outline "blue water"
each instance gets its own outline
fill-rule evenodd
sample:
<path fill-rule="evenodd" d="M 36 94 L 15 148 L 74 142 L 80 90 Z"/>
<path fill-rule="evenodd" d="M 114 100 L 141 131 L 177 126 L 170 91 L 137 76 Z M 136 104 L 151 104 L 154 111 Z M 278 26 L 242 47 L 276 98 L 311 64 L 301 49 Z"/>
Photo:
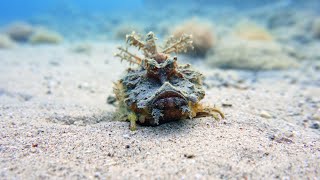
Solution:
<path fill-rule="evenodd" d="M 107 14 L 110 14 L 116 11 L 122 11 L 127 13 L 134 10 L 142 8 L 143 4 L 142 0 L 93 0 L 95 1 L 87 0 L 1 0 L 0 5 L 0 18 L 2 22 L 27 19 L 45 14 L 58 15 L 65 13 L 67 11 L 92 12 L 103 12 Z"/>
<path fill-rule="evenodd" d="M 199 12 L 203 8 L 231 7 L 236 9 L 240 12 L 245 11 L 249 8 L 256 8 L 275 5 L 276 6 L 296 6 L 301 7 L 307 4 L 311 7 L 320 9 L 320 0 L 310 0 L 306 1 L 300 0 L 245 0 L 247 1 L 238 0 L 163 0 L 155 1 L 157 0 L 1 0 L 0 5 L 0 22 L 9 22 L 15 20 L 26 20 L 35 17 L 45 15 L 55 16 L 60 18 L 71 13 L 84 13 L 88 14 L 95 13 L 102 13 L 106 15 L 113 15 L 114 13 L 123 14 L 129 14 L 135 12 L 150 14 L 154 13 L 155 14 L 169 8 L 174 4 L 181 4 L 181 6 L 173 8 L 177 11 L 183 12 L 186 6 L 192 6 L 196 3 Z M 155 9 L 150 9 L 150 5 L 156 7 Z"/>
<path fill-rule="evenodd" d="M 193 17 L 199 17 L 210 20 L 214 22 L 224 22 L 232 18 L 236 15 L 242 14 L 246 17 L 245 13 L 254 10 L 258 12 L 261 10 L 270 9 L 275 12 L 282 11 L 286 11 L 290 8 L 299 8 L 307 11 L 320 12 L 320 0 L 310 0 L 306 1 L 300 0 L 204 0 L 1 0 L 0 5 L 0 29 L 13 22 L 18 21 L 22 21 L 30 23 L 34 25 L 44 26 L 59 32 L 68 38 L 79 37 L 94 37 L 91 35 L 101 34 L 106 35 L 120 25 L 125 24 L 142 24 L 145 31 L 154 30 L 162 23 L 171 22 L 175 23 Z M 269 12 L 267 14 L 259 15 L 262 17 L 267 17 Z"/>
<path fill-rule="evenodd" d="M 27 19 L 32 17 L 41 15 L 46 14 L 50 14 L 52 15 L 64 13 L 69 10 L 72 10 L 82 12 L 102 12 L 106 14 L 111 14 L 115 12 L 119 12 L 128 13 L 139 10 L 144 11 L 148 11 L 148 8 L 145 7 L 146 4 L 156 4 L 159 8 L 159 12 L 163 8 L 168 8 L 172 2 L 173 4 L 180 3 L 182 7 L 176 11 L 183 11 L 183 8 L 188 5 L 189 1 L 167 1 L 168 3 L 164 1 L 133 0 L 93 0 L 95 1 L 87 0 L 2 0 L 0 4 L 0 18 L 2 22 L 7 21 L 21 19 Z M 199 0 L 198 2 L 204 6 L 208 5 L 214 7 L 223 5 L 227 6 L 231 6 L 240 8 L 249 7 L 254 7 L 261 6 L 274 3 L 277 3 L 281 0 L 271 0 L 267 1 L 261 0 L 249 1 L 231 0 L 227 1 L 219 0 Z M 290 2 L 289 0 L 285 0 L 284 3 Z"/>

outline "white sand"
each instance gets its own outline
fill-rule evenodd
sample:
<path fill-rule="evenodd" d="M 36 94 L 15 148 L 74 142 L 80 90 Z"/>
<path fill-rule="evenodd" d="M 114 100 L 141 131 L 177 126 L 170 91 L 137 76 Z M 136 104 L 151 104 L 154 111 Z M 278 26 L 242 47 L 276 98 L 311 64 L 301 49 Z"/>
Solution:
<path fill-rule="evenodd" d="M 149 179 L 227 179 L 233 178 L 244 179 L 308 179 L 316 179 L 320 177 L 320 130 L 309 128 L 315 121 L 309 119 L 320 107 L 320 86 L 313 84 L 315 78 L 320 77 L 320 71 L 308 73 L 299 70 L 291 72 L 272 73 L 259 77 L 256 83 L 251 84 L 249 89 L 243 90 L 232 87 L 212 88 L 208 90 L 204 102 L 221 106 L 222 102 L 228 101 L 233 106 L 223 108 L 227 118 L 218 122 L 209 117 L 174 122 L 155 127 L 146 127 L 138 126 L 138 131 L 132 132 L 128 129 L 128 123 L 115 121 L 111 117 L 114 107 L 106 103 L 106 97 L 112 93 L 112 83 L 118 79 L 127 65 L 114 58 L 112 54 L 115 50 L 113 44 L 94 44 L 90 55 L 73 53 L 69 45 L 52 46 L 18 47 L 11 50 L 0 50 L 0 179 L 134 179 L 138 178 Z M 197 67 L 209 75 L 213 70 Z M 268 118 L 261 118 L 261 111 L 266 111 Z"/>

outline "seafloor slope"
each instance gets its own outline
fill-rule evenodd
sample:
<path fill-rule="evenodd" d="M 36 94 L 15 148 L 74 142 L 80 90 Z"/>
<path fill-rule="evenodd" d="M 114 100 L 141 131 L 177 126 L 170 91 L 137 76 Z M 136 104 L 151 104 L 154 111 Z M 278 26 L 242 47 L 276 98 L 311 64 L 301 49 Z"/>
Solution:
<path fill-rule="evenodd" d="M 90 55 L 72 51 L 73 45 L 43 46 L 20 46 L 14 49 L 0 51 L 0 164 L 0 179 L 43 179 L 47 178 L 82 179 L 88 178 L 92 179 L 153 178 L 173 178 L 200 179 L 209 177 L 226 179 L 233 178 L 281 178 L 291 178 L 295 179 L 316 178 L 320 176 L 320 146 L 319 113 L 320 94 L 319 79 L 319 65 L 307 64 L 296 70 L 287 70 L 272 72 L 253 72 L 213 70 L 200 65 L 196 67 L 207 76 L 207 94 L 204 102 L 221 106 L 227 118 L 218 122 L 209 117 L 168 123 L 157 127 L 145 127 L 139 126 L 137 131 L 131 132 L 128 127 L 128 123 L 115 121 L 111 117 L 114 107 L 106 103 L 107 96 L 112 94 L 112 86 L 127 65 L 113 58 L 114 44 L 91 44 Z"/>

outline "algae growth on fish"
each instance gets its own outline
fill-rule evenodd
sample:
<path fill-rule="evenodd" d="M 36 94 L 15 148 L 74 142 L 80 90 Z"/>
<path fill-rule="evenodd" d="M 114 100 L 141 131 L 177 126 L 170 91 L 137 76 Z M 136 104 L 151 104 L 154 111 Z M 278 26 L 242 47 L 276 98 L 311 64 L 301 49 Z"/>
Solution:
<path fill-rule="evenodd" d="M 192 69 L 191 64 L 182 65 L 178 64 L 176 56 L 172 57 L 169 55 L 172 53 L 185 52 L 188 48 L 192 47 L 192 36 L 183 34 L 178 40 L 172 37 L 167 40 L 163 48 L 160 52 L 155 42 L 157 39 L 153 32 L 149 32 L 146 36 L 144 41 L 141 40 L 141 37 L 133 32 L 132 34 L 126 36 L 128 45 L 136 47 L 143 52 L 144 57 L 142 58 L 129 52 L 127 48 L 120 47 L 119 52 L 116 56 L 138 66 L 137 68 L 129 68 L 126 73 L 115 85 L 114 91 L 118 102 L 117 118 L 130 121 L 130 130 L 136 130 L 136 121 L 140 124 L 155 126 L 170 121 L 196 117 L 199 115 L 212 115 L 218 119 L 218 114 L 223 118 L 224 116 L 222 112 L 216 108 L 203 106 L 200 102 L 204 97 L 205 93 L 202 82 L 204 78 L 202 74 Z"/>

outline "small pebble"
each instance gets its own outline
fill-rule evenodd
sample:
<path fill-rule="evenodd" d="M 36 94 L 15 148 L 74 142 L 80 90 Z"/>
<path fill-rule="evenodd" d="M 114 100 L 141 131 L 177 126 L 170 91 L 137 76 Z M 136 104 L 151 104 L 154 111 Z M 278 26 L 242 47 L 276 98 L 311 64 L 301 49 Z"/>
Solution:
<path fill-rule="evenodd" d="M 51 90 L 47 90 L 46 93 L 47 95 L 51 95 L 52 93 L 52 91 Z"/>
<path fill-rule="evenodd" d="M 31 153 L 36 153 L 37 151 L 38 150 L 34 147 L 33 146 L 30 150 Z"/>
<path fill-rule="evenodd" d="M 193 154 L 184 154 L 184 158 L 185 157 L 189 159 L 191 159 L 195 157 L 195 155 Z"/>
<path fill-rule="evenodd" d="M 100 178 L 102 177 L 100 172 L 95 172 L 94 177 L 98 179 L 102 179 Z"/>
<path fill-rule="evenodd" d="M 232 104 L 228 102 L 223 102 L 222 105 L 224 107 L 232 107 Z"/>
<path fill-rule="evenodd" d="M 126 139 L 130 139 L 130 135 L 129 134 L 125 134 L 122 136 Z"/>
<path fill-rule="evenodd" d="M 88 89 L 89 88 L 89 84 L 85 82 L 83 83 L 78 85 L 78 88 L 81 89 Z"/>
<path fill-rule="evenodd" d="M 317 123 L 313 123 L 310 127 L 310 128 L 315 129 L 319 129 L 320 127 L 320 125 Z"/>
<path fill-rule="evenodd" d="M 290 139 L 285 137 L 283 137 L 278 139 L 277 138 L 276 142 L 281 143 L 286 143 L 290 144 L 294 142 Z"/>
<path fill-rule="evenodd" d="M 72 124 L 79 126 L 84 126 L 86 124 L 81 120 L 77 121 L 76 121 Z"/>
<path fill-rule="evenodd" d="M 32 147 L 38 147 L 38 144 L 32 144 Z"/>
<path fill-rule="evenodd" d="M 280 133 L 274 134 L 270 136 L 269 137 L 270 140 L 275 141 L 278 143 L 285 143 L 289 144 L 293 143 L 293 140 L 292 139 L 294 136 L 293 132 L 286 132 L 284 133 Z"/>
<path fill-rule="evenodd" d="M 269 119 L 269 118 L 273 118 L 272 117 L 267 111 L 261 111 L 260 114 L 261 117 Z"/>
<path fill-rule="evenodd" d="M 128 149 L 130 148 L 130 145 L 126 145 L 125 148 Z"/>

